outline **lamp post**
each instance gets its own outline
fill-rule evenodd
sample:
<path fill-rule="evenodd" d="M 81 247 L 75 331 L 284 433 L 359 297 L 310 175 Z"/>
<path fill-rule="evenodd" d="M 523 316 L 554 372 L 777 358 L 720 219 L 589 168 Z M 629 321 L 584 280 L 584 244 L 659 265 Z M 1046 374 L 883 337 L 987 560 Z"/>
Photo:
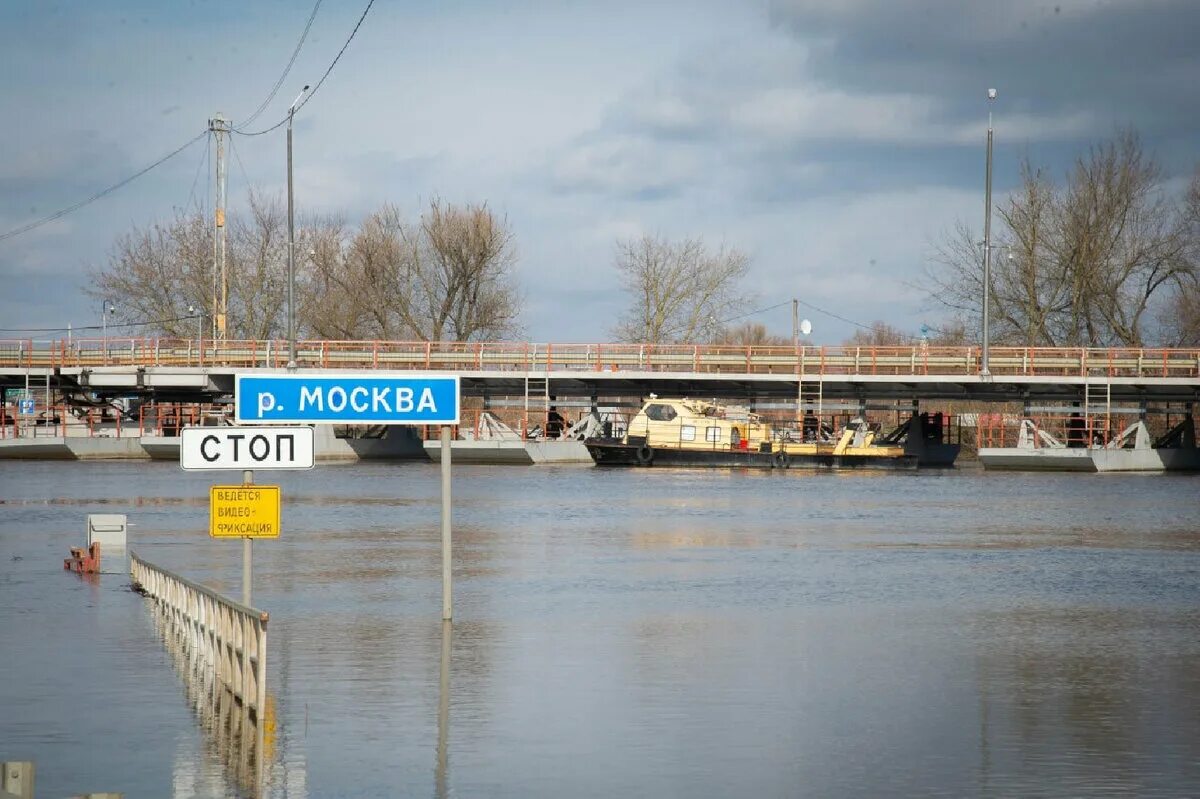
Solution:
<path fill-rule="evenodd" d="M 982 337 L 981 376 L 989 376 L 989 332 L 991 245 L 992 173 L 993 127 L 991 105 L 997 97 L 997 90 L 989 87 L 987 94 L 989 108 L 986 153 L 985 188 L 984 260 L 983 300 L 982 311 Z"/>
<path fill-rule="evenodd" d="M 110 314 L 115 314 L 116 305 L 109 297 L 102 300 L 101 316 L 102 320 L 102 344 L 104 352 L 103 359 L 104 364 L 107 365 L 108 361 L 107 322 L 107 316 Z"/>
<path fill-rule="evenodd" d="M 288 109 L 287 144 L 287 181 L 288 203 L 288 346 L 288 371 L 296 369 L 295 311 L 294 302 L 295 274 L 294 251 L 294 215 L 292 143 L 293 139 L 293 121 L 295 110 L 301 99 L 310 87 L 306 84 Z"/>
<path fill-rule="evenodd" d="M 203 321 L 205 317 L 204 311 L 189 304 L 188 309 L 189 314 L 194 314 L 197 321 L 198 347 L 198 365 L 203 367 L 203 357 L 204 353 L 203 346 Z"/>

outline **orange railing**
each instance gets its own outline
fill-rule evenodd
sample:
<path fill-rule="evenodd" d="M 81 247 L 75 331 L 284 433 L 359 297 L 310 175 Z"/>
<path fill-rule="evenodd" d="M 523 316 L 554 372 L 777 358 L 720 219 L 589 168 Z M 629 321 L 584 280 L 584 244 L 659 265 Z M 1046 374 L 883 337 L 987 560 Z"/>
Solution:
<path fill-rule="evenodd" d="M 230 417 L 231 406 L 191 403 L 145 403 L 132 413 L 113 406 L 80 407 L 61 404 L 48 408 L 42 407 L 36 414 L 19 414 L 11 407 L 0 406 L 0 438 L 79 437 L 177 436 L 182 427 L 207 423 L 218 424 Z"/>
<path fill-rule="evenodd" d="M 1018 415 L 995 413 L 982 414 L 978 414 L 977 438 L 976 443 L 979 448 L 992 447 L 1017 447 L 1023 423 L 1029 423 L 1029 438 L 1034 448 L 1039 449 L 1047 445 L 1039 434 L 1044 431 L 1066 447 L 1107 446 L 1120 430 L 1116 426 L 1115 415 L 1097 414 L 1070 416 L 1061 414 L 1024 417 Z"/>
<path fill-rule="evenodd" d="M 745 374 L 949 376 L 979 375 L 981 350 L 975 346 L 957 347 L 908 346 L 897 347 L 680 345 L 355 341 L 298 341 L 297 362 L 301 368 L 418 370 L 469 372 L 509 371 L 528 372 L 688 372 L 706 374 Z M 129 366 L 244 368 L 282 368 L 287 362 L 287 342 L 280 340 L 204 340 L 203 349 L 195 339 L 110 337 L 36 342 L 28 340 L 0 340 L 0 367 L 31 368 Z M 1043 376 L 1200 378 L 1200 349 L 992 347 L 989 356 L 990 371 L 997 376 Z"/>

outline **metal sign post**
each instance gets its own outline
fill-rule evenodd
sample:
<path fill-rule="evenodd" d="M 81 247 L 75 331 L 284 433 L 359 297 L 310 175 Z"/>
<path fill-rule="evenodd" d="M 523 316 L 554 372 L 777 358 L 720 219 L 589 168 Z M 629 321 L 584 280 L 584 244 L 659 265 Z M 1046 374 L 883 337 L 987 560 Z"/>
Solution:
<path fill-rule="evenodd" d="M 441 461 L 441 523 L 443 604 L 442 617 L 444 621 L 452 620 L 452 577 L 451 564 L 452 558 L 451 497 L 451 430 L 450 426 L 442 426 L 440 433 Z"/>
<path fill-rule="evenodd" d="M 241 424 L 329 424 L 440 425 L 442 462 L 441 471 L 441 530 L 442 536 L 443 620 L 452 619 L 451 426 L 459 423 L 460 383 L 457 375 L 390 375 L 378 372 L 365 373 L 326 373 L 271 375 L 238 374 L 235 379 L 235 420 Z"/>
<path fill-rule="evenodd" d="M 278 486 L 254 485 L 252 470 L 244 470 L 242 485 L 212 486 L 210 490 L 210 535 L 215 538 L 243 538 L 243 554 L 242 603 L 249 607 L 252 600 L 252 539 L 257 538 L 278 538 L 280 531 L 280 491 Z"/>
<path fill-rule="evenodd" d="M 390 374 L 376 371 L 365 373 L 295 373 L 267 375 L 239 374 L 235 377 L 235 419 L 238 424 L 301 425 L 324 424 L 419 425 L 441 426 L 441 529 L 442 537 L 443 621 L 452 619 L 451 426 L 459 424 L 460 404 L 460 382 L 457 375 Z M 205 458 L 223 462 L 229 458 L 216 441 L 209 441 L 207 455 L 191 456 L 196 468 L 222 468 L 200 465 Z M 254 457 L 253 446 L 265 461 L 273 457 L 267 440 L 253 444 L 252 438 L 244 450 Z M 268 439 L 278 428 L 254 428 Z M 243 467 L 258 466 L 252 463 L 242 463 Z M 249 428 L 231 428 L 237 432 Z"/>
<path fill-rule="evenodd" d="M 242 587 L 242 603 L 248 607 L 252 607 L 252 538 L 248 536 L 243 536 L 243 564 Z M 253 470 L 245 470 L 243 474 L 243 486 L 253 486 Z"/>
<path fill-rule="evenodd" d="M 180 466 L 186 470 L 220 470 L 243 469 L 242 486 L 212 486 L 210 490 L 210 536 L 216 538 L 242 537 L 243 541 L 242 603 L 249 607 L 252 599 L 252 539 L 256 537 L 278 538 L 280 527 L 280 499 L 278 486 L 255 486 L 252 467 L 276 469 L 311 469 L 314 465 L 314 433 L 311 427 L 251 427 L 217 428 L 195 426 L 182 428 L 180 439 Z"/>

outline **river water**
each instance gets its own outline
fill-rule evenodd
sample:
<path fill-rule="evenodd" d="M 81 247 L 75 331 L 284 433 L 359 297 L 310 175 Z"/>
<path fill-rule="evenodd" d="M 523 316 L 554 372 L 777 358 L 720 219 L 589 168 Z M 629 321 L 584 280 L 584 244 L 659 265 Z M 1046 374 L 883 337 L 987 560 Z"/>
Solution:
<path fill-rule="evenodd" d="M 256 477 L 283 485 L 283 536 L 254 544 L 254 605 L 269 611 L 269 730 L 261 789 L 243 781 L 164 646 L 149 606 L 118 573 L 90 581 L 61 571 L 69 547 L 81 545 L 87 512 L 129 513 L 132 546 L 146 559 L 240 598 L 241 543 L 207 538 L 207 486 L 224 480 L 162 464 L 9 462 L 0 473 L 0 760 L 36 760 L 38 797 L 115 790 L 129 797 L 541 796 L 1181 796 L 1200 787 L 1200 476 L 985 474 L 977 470 L 888 475 L 703 470 L 455 467 L 455 622 L 446 640 L 440 618 L 439 472 L 430 464 L 342 465 Z"/>

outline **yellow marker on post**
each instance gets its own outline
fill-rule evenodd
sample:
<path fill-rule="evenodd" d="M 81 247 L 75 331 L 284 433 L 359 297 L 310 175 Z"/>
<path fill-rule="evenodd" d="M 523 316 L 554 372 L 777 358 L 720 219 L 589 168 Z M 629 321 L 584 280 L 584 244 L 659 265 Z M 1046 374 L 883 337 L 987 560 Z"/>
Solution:
<path fill-rule="evenodd" d="M 210 490 L 210 536 L 214 538 L 278 538 L 280 533 L 281 504 L 279 486 L 269 485 L 228 485 L 224 486 L 212 486 Z"/>

